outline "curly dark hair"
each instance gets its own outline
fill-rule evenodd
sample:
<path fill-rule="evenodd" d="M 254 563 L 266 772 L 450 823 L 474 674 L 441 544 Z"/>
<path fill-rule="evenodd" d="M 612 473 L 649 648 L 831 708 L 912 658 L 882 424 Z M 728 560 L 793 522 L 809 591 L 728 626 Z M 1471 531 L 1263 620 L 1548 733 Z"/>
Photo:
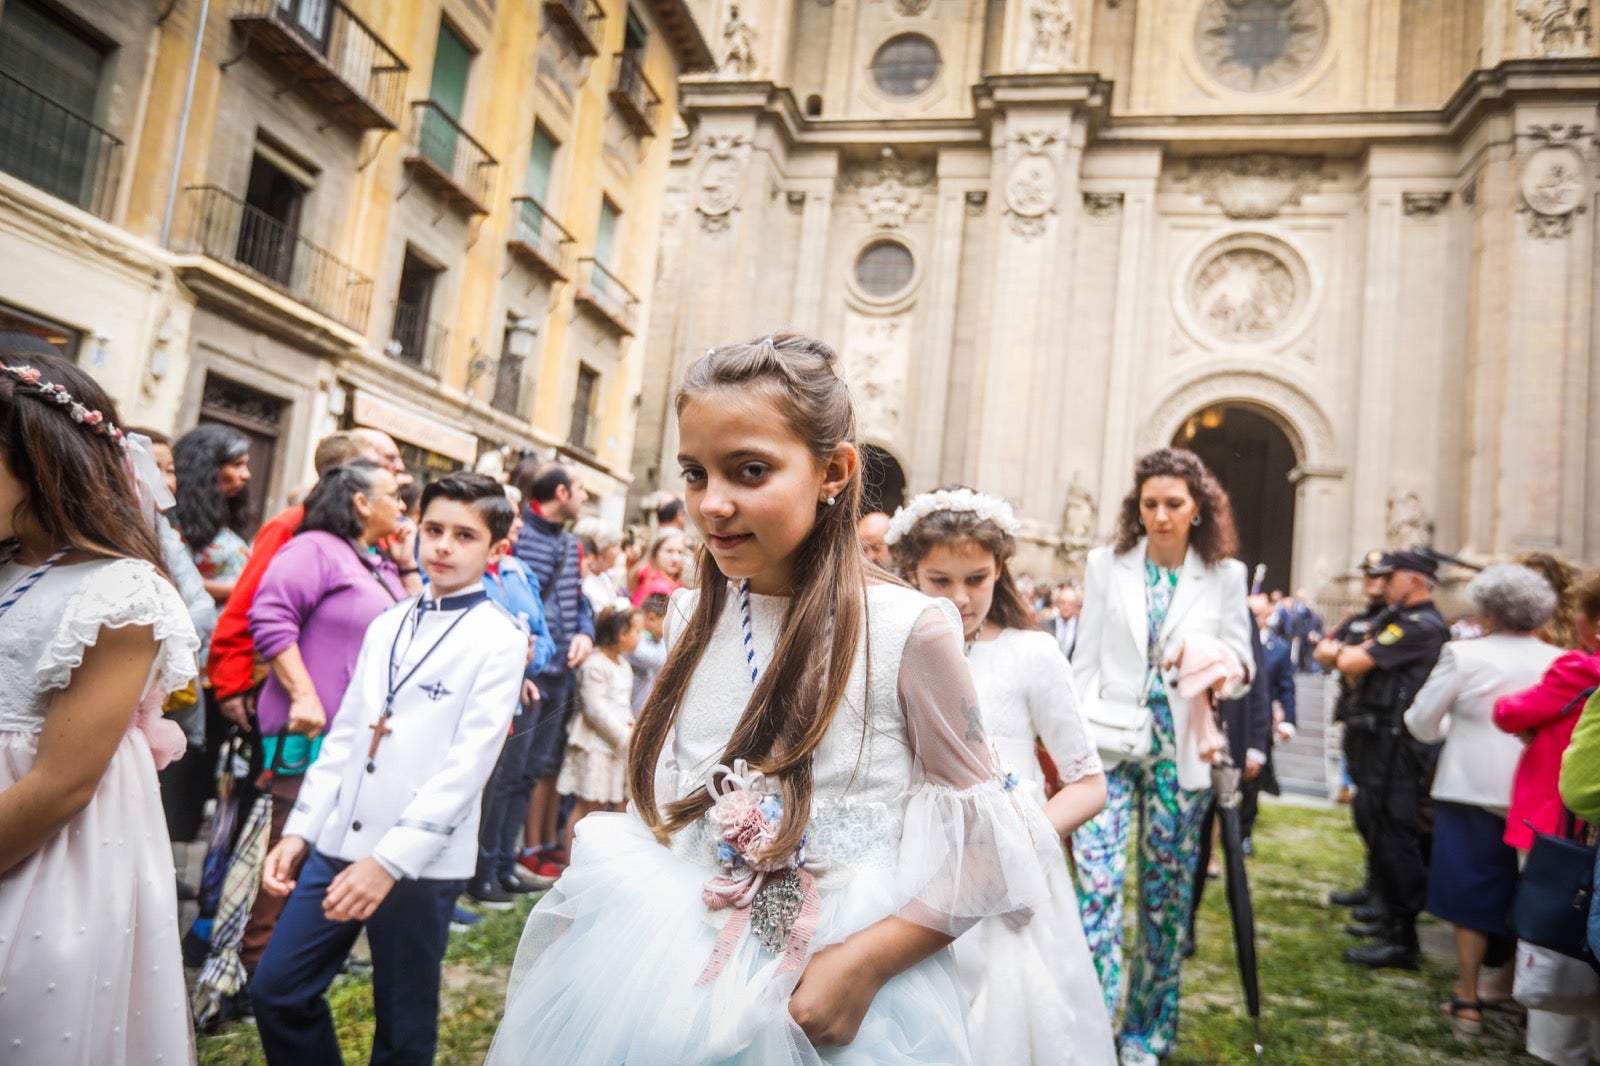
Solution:
<path fill-rule="evenodd" d="M 1139 504 L 1141 490 L 1148 480 L 1155 477 L 1172 477 L 1182 479 L 1199 508 L 1199 524 L 1191 532 L 1189 541 L 1207 565 L 1213 565 L 1234 555 L 1237 549 L 1237 537 L 1229 498 L 1216 478 L 1194 452 L 1177 448 L 1162 448 L 1140 457 L 1136 463 L 1132 488 L 1121 503 L 1113 551 L 1119 555 L 1130 551 L 1144 534 Z"/>
<path fill-rule="evenodd" d="M 174 523 L 192 552 L 199 552 L 206 548 L 224 527 L 242 534 L 247 524 L 247 495 L 242 492 L 230 499 L 223 495 L 220 483 L 221 467 L 249 453 L 249 439 L 239 431 L 222 425 L 206 424 L 184 433 L 173 446 L 177 482 L 176 504 L 172 514 Z"/>

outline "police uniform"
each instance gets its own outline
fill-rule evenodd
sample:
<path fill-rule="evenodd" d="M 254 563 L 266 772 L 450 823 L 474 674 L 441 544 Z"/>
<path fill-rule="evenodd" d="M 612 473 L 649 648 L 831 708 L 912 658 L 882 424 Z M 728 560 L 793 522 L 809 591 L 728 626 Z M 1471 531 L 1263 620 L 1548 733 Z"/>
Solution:
<path fill-rule="evenodd" d="M 339 1046 L 323 994 L 364 925 L 373 956 L 376 1026 L 373 1060 L 388 1063 L 432 1063 L 436 1044 L 439 977 L 454 902 L 475 870 L 481 794 L 502 747 L 519 694 L 528 638 L 512 616 L 490 601 L 481 585 L 440 599 L 428 593 L 396 605 L 373 622 L 366 635 L 345 697 L 316 761 L 308 772 L 283 832 L 313 845 L 252 982 L 252 998 L 268 1063 L 339 1063 Z M 330 922 L 321 910 L 329 884 L 348 865 L 371 856 L 398 880 L 367 922 Z"/>
<path fill-rule="evenodd" d="M 1350 778 L 1361 789 L 1377 786 L 1371 774 L 1379 765 L 1376 747 L 1376 718 L 1360 713 L 1357 701 L 1361 687 L 1359 678 L 1353 682 L 1340 673 L 1334 719 L 1344 724 L 1342 745 Z M 1342 622 L 1331 635 L 1341 645 L 1359 646 L 1371 637 L 1374 623 L 1390 609 L 1381 598 L 1370 602 L 1365 609 Z M 1369 896 L 1376 895 L 1376 876 L 1372 866 L 1373 834 L 1367 808 L 1358 802 L 1352 805 L 1353 820 L 1366 852 L 1366 875 L 1363 885 Z M 1391 572 L 1383 560 L 1384 553 L 1375 551 L 1368 554 L 1361 567 L 1365 576 L 1384 576 Z"/>
<path fill-rule="evenodd" d="M 1354 949 L 1345 956 L 1351 961 L 1381 964 L 1385 948 L 1399 949 L 1383 958 L 1413 964 L 1416 951 L 1415 920 L 1426 904 L 1427 868 L 1422 830 L 1422 812 L 1436 752 L 1433 746 L 1416 741 L 1403 726 L 1403 715 L 1432 670 L 1449 635 L 1448 625 L 1431 601 L 1387 611 L 1376 619 L 1367 649 L 1375 667 L 1360 678 L 1351 720 L 1360 721 L 1370 715 L 1372 748 L 1359 782 L 1357 818 L 1367 825 L 1378 894 L 1389 914 L 1389 943 Z M 1388 556 L 1395 570 L 1412 570 L 1432 577 L 1437 567 L 1431 557 L 1414 552 L 1395 552 Z"/>

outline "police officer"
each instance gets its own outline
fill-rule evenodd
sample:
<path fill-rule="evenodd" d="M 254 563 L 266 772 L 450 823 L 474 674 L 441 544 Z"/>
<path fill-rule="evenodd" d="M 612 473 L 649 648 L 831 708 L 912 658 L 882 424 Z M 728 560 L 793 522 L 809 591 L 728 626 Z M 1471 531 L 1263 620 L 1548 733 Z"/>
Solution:
<path fill-rule="evenodd" d="M 1367 603 L 1362 610 L 1346 619 L 1317 645 L 1312 657 L 1325 670 L 1334 672 L 1339 651 L 1345 646 L 1359 646 L 1369 640 L 1374 620 L 1389 607 L 1385 596 L 1391 570 L 1384 552 L 1375 550 L 1367 553 L 1360 567 L 1363 577 L 1362 591 Z M 1350 779 L 1359 784 L 1365 774 L 1378 764 L 1375 751 L 1376 732 L 1374 716 L 1357 714 L 1356 701 L 1359 679 L 1337 674 L 1339 685 L 1334 720 L 1344 724 L 1343 750 Z M 1372 828 L 1363 807 L 1358 804 L 1352 806 L 1355 824 L 1366 854 L 1364 881 L 1360 887 L 1332 892 L 1329 898 L 1334 905 L 1365 908 L 1356 914 L 1357 920 L 1371 920 L 1381 914 L 1372 862 Z"/>
<path fill-rule="evenodd" d="M 1375 720 L 1375 765 L 1359 784 L 1357 803 L 1363 805 L 1372 835 L 1372 858 L 1380 898 L 1387 911 L 1387 927 L 1378 941 L 1345 951 L 1346 961 L 1374 968 L 1417 968 L 1419 953 L 1415 922 L 1425 903 L 1427 875 L 1421 828 L 1422 810 L 1436 750 L 1412 739 L 1401 718 L 1431 671 L 1449 634 L 1448 625 L 1431 601 L 1438 561 L 1423 551 L 1395 551 L 1384 557 L 1390 569 L 1386 598 L 1391 610 L 1378 615 L 1368 638 L 1359 645 L 1345 645 L 1338 653 L 1334 666 L 1346 676 L 1359 679 L 1354 715 L 1371 714 Z"/>

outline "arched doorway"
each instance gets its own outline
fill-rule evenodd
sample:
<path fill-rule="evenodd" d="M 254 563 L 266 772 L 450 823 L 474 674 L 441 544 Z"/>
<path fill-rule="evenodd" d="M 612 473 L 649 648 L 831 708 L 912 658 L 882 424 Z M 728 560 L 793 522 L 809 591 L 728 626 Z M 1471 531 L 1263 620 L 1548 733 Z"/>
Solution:
<path fill-rule="evenodd" d="M 1175 435 L 1173 445 L 1195 451 L 1216 475 L 1230 496 L 1239 540 L 1238 558 L 1254 573 L 1258 566 L 1265 565 L 1263 588 L 1293 593 L 1292 576 L 1296 491 L 1288 476 L 1298 463 L 1296 449 L 1283 428 L 1259 408 L 1247 404 L 1223 403 L 1205 408 L 1188 418 Z"/>
<path fill-rule="evenodd" d="M 873 445 L 862 445 L 863 485 L 862 513 L 878 511 L 891 514 L 904 503 L 906 481 L 904 472 L 900 464 L 888 451 Z"/>

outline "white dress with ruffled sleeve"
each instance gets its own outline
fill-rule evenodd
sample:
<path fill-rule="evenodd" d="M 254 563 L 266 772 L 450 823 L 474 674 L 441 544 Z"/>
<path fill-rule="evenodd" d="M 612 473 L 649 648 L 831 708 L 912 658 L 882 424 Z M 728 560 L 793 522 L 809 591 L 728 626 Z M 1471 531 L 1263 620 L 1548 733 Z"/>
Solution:
<path fill-rule="evenodd" d="M 159 716 L 161 700 L 195 676 L 198 642 L 183 601 L 149 563 L 123 559 L 59 565 L 48 571 L 0 620 L 0 793 L 18 783 L 32 768 L 51 703 L 107 627 L 152 626 L 159 647 L 140 706 L 127 708 L 127 730 L 88 805 L 36 852 L 0 877 L 0 1061 L 10 1066 L 179 1066 L 195 1058 L 180 952 L 174 869 L 157 782 L 153 736 L 166 759 L 183 750 L 182 732 Z M 26 569 L 10 563 L 0 568 L 0 590 L 15 585 Z"/>
<path fill-rule="evenodd" d="M 751 934 L 743 935 L 717 977 L 700 984 L 728 911 L 711 911 L 701 899 L 702 886 L 718 872 L 716 840 L 706 817 L 681 830 L 663 847 L 632 812 L 591 815 L 579 825 L 570 868 L 531 914 L 512 974 L 504 1018 L 490 1055 L 490 1064 L 795 1064 L 966 1063 L 988 1061 L 969 1039 L 969 1012 L 950 951 L 942 951 L 885 983 L 853 1042 L 845 1047 L 814 1048 L 788 1014 L 788 1000 L 800 977 Z M 1024 923 L 1045 900 L 1044 859 L 1060 845 L 1036 804 L 1004 789 L 983 730 L 953 606 L 901 587 L 878 584 L 867 591 L 868 622 L 843 703 L 814 759 L 814 801 L 805 850 L 822 902 L 806 957 L 892 915 L 956 936 L 991 915 Z M 754 689 L 741 642 L 741 611 L 731 593 L 689 687 L 655 782 L 661 805 L 688 795 L 717 763 Z M 770 657 L 788 600 L 753 596 L 753 637 L 759 659 Z M 669 642 L 683 629 L 698 594 L 679 592 L 669 614 Z"/>
<path fill-rule="evenodd" d="M 1025 927 L 1015 928 L 998 919 L 987 919 L 956 941 L 955 952 L 961 977 L 969 995 L 986 1062 L 1113 1066 L 1116 1052 L 1098 978 L 1082 927 L 1075 887 L 1059 845 L 1046 859 L 1044 870 L 1051 898 Z M 1005 628 L 995 640 L 974 642 L 968 653 L 986 730 L 1005 773 L 1015 774 L 1020 794 L 1041 807 L 1045 801 L 1043 773 L 1036 755 L 1035 739 L 1042 741 L 1065 785 L 1104 769 L 1083 720 L 1069 664 L 1050 633 Z"/>

